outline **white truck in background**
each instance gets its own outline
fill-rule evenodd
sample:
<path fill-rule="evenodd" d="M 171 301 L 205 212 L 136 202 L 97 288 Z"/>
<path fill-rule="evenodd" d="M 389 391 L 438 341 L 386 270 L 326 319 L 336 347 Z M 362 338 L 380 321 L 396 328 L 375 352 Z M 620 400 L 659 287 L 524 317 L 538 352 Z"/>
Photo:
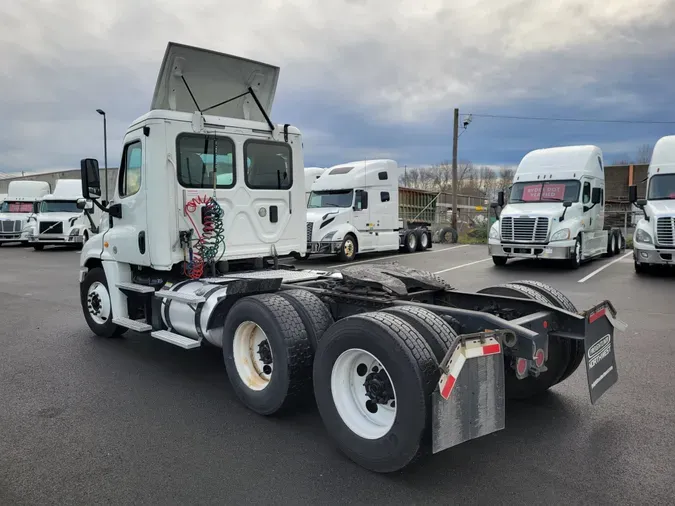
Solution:
<path fill-rule="evenodd" d="M 319 167 L 304 167 L 305 181 L 305 191 L 306 201 L 308 201 L 313 183 L 314 183 L 326 169 Z"/>
<path fill-rule="evenodd" d="M 80 257 L 80 296 L 84 319 L 94 334 L 109 339 L 131 330 L 190 351 L 207 342 L 221 349 L 226 372 L 236 397 L 250 410 L 264 416 L 284 413 L 314 399 L 328 434 L 347 457 L 373 472 L 398 472 L 428 450 L 434 453 L 505 428 L 505 398 L 532 398 L 567 378 L 584 362 L 585 350 L 600 350 L 588 372 L 589 395 L 593 404 L 618 380 L 613 338 L 615 329 L 625 330 L 609 300 L 579 312 L 563 294 L 541 283 L 524 281 L 486 288 L 477 293 L 456 291 L 431 273 L 396 265 L 349 265 L 337 272 L 295 269 L 278 263 L 278 257 L 305 253 L 307 244 L 302 132 L 290 125 L 275 125 L 269 119 L 279 72 L 278 67 L 198 48 L 170 43 L 161 66 L 150 111 L 134 121 L 126 131 L 112 205 L 103 205 L 98 161 L 82 159 L 83 196 L 109 215 L 109 226 L 86 242 Z M 219 165 L 219 155 L 232 161 Z"/>
<path fill-rule="evenodd" d="M 504 206 L 504 192 L 499 193 L 498 202 L 492 204 L 498 218 L 489 231 L 488 248 L 496 266 L 504 266 L 510 258 L 534 258 L 566 261 L 573 268 L 578 268 L 582 262 L 596 257 L 616 255 L 626 246 L 621 230 L 604 226 L 605 177 L 602 151 L 597 146 L 567 146 L 535 150 L 524 156 L 515 173 L 509 196 L 508 203 Z"/>
<path fill-rule="evenodd" d="M 337 254 L 340 261 L 352 261 L 358 253 L 394 251 L 401 249 L 407 252 L 422 251 L 432 246 L 431 222 L 416 219 L 420 216 L 403 216 L 400 196 L 406 198 L 411 194 L 419 198 L 431 197 L 425 200 L 426 206 L 419 207 L 420 215 L 427 216 L 434 213 L 432 193 L 406 188 L 399 188 L 400 169 L 393 159 L 357 161 L 338 165 L 326 169 L 312 186 L 307 208 L 307 254 Z"/>
<path fill-rule="evenodd" d="M 33 220 L 38 208 L 40 199 L 50 193 L 50 184 L 44 181 L 11 181 L 8 186 L 8 193 L 0 207 L 0 244 L 14 242 L 19 242 L 25 245 L 29 242 L 29 222 Z"/>
<path fill-rule="evenodd" d="M 28 236 L 28 240 L 35 250 L 41 250 L 47 245 L 63 245 L 80 248 L 88 241 L 90 237 L 98 233 L 98 224 L 102 215 L 98 208 L 93 208 L 92 202 L 83 202 L 82 189 L 82 181 L 78 179 L 62 179 L 56 181 L 53 193 L 44 196 L 39 204 L 38 212 L 31 221 Z M 84 212 L 83 206 L 89 212 Z"/>
<path fill-rule="evenodd" d="M 648 170 L 647 180 L 646 199 L 638 199 L 636 184 L 629 187 L 629 201 L 643 211 L 644 217 L 638 221 L 633 238 L 633 253 L 635 270 L 639 275 L 648 271 L 654 266 L 661 265 L 675 265 L 675 135 L 662 137 L 655 145 Z"/>

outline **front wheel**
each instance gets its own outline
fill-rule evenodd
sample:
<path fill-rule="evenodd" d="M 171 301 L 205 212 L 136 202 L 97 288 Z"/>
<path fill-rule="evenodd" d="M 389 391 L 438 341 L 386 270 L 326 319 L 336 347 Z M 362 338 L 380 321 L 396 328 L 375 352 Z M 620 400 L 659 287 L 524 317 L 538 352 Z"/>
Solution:
<path fill-rule="evenodd" d="M 581 238 L 577 237 L 572 255 L 569 260 L 569 266 L 573 269 L 578 269 L 581 264 L 581 257 L 582 245 Z"/>
<path fill-rule="evenodd" d="M 338 254 L 339 261 L 346 262 L 352 261 L 355 257 L 357 248 L 356 244 L 356 240 L 352 234 L 347 234 L 343 240 L 340 251 Z"/>
<path fill-rule="evenodd" d="M 44 248 L 44 244 L 34 244 L 33 247 L 35 251 L 42 251 Z"/>
<path fill-rule="evenodd" d="M 81 303 L 86 321 L 92 331 L 97 335 L 101 337 L 116 337 L 121 335 L 128 330 L 113 323 L 112 306 L 107 281 L 104 270 L 100 267 L 90 269 L 80 286 L 81 298 Z"/>
<path fill-rule="evenodd" d="M 641 264 L 636 261 L 634 263 L 635 272 L 638 274 L 644 274 L 648 272 L 648 265 L 646 264 Z"/>

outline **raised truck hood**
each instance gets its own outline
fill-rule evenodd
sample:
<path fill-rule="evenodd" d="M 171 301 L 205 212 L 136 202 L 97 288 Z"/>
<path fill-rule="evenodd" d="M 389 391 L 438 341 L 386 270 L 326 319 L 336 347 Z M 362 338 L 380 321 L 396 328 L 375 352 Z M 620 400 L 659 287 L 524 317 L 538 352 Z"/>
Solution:
<path fill-rule="evenodd" d="M 246 92 L 252 88 L 265 112 L 270 115 L 275 95 L 279 72 L 278 67 L 259 62 L 195 47 L 170 42 L 167 47 L 157 80 L 151 106 L 152 110 L 159 109 L 194 113 L 198 108 L 203 112 L 216 116 L 264 122 L 265 118 L 258 108 L 252 96 Z M 194 96 L 194 101 L 191 96 L 186 83 Z"/>

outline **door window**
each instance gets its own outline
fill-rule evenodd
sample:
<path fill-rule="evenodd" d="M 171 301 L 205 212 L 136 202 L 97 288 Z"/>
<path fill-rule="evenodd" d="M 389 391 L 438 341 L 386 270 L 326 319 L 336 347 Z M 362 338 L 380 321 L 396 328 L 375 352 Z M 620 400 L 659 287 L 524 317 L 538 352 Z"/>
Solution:
<path fill-rule="evenodd" d="M 590 182 L 585 182 L 583 188 L 583 195 L 582 200 L 583 204 L 587 204 L 590 202 L 591 198 L 591 186 Z"/>
<path fill-rule="evenodd" d="M 364 210 L 368 208 L 368 193 L 364 190 L 356 190 L 355 195 L 354 207 L 355 207 L 357 211 Z"/>
<path fill-rule="evenodd" d="M 120 197 L 125 197 L 133 195 L 137 193 L 141 186 L 142 150 L 141 141 L 135 141 L 125 146 L 120 170 L 119 181 L 119 193 Z"/>
<path fill-rule="evenodd" d="M 265 141 L 249 140 L 244 144 L 245 168 L 245 181 L 247 186 L 253 189 L 286 190 L 290 189 L 292 185 L 292 161 L 291 150 L 289 144 Z"/>

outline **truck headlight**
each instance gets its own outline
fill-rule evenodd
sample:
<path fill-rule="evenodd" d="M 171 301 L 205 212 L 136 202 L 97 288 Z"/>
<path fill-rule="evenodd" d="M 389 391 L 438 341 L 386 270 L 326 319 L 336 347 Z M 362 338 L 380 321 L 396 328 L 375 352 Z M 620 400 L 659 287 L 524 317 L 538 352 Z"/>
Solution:
<path fill-rule="evenodd" d="M 553 241 L 560 241 L 569 239 L 571 235 L 570 233 L 570 229 L 566 228 L 559 230 L 552 235 L 550 240 Z"/>
<path fill-rule="evenodd" d="M 68 235 L 72 236 L 76 236 L 79 235 L 79 229 L 76 228 L 76 229 L 71 230 L 70 234 Z"/>
<path fill-rule="evenodd" d="M 638 242 L 648 244 L 653 244 L 653 241 L 651 235 L 645 231 L 641 229 L 637 229 L 635 236 L 635 241 Z"/>
<path fill-rule="evenodd" d="M 494 226 L 490 228 L 489 234 L 489 238 L 498 240 L 500 239 L 500 235 L 499 230 L 497 226 Z"/>

